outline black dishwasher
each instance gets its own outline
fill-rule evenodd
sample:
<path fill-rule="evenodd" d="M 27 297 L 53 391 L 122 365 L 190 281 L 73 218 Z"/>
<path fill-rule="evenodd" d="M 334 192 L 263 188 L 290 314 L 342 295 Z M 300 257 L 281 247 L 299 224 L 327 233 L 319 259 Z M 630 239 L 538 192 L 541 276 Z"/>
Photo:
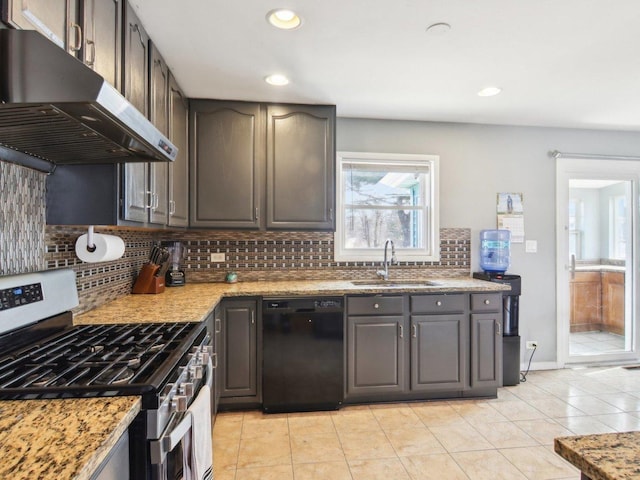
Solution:
<path fill-rule="evenodd" d="M 263 410 L 267 413 L 273 413 L 338 409 L 343 400 L 343 354 L 343 297 L 300 297 L 298 298 L 278 298 L 264 299 L 262 304 L 263 326 Z"/>

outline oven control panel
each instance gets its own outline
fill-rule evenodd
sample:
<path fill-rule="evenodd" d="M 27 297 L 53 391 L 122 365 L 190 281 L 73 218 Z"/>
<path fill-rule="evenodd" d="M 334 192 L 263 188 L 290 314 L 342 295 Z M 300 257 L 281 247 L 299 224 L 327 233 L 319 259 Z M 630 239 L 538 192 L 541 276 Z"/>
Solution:
<path fill-rule="evenodd" d="M 42 287 L 41 283 L 34 283 L 31 284 L 8 288 L 0 290 L 0 310 L 6 310 L 42 301 L 43 300 Z"/>

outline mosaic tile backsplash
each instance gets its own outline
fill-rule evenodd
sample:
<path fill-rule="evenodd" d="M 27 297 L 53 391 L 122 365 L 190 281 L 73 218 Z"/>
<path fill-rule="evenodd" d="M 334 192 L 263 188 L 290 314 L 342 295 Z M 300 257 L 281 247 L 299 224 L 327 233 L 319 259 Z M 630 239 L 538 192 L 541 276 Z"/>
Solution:
<path fill-rule="evenodd" d="M 46 269 L 71 268 L 76 272 L 80 301 L 76 313 L 86 311 L 130 292 L 140 267 L 146 262 L 151 246 L 162 240 L 180 240 L 186 245 L 187 251 L 184 267 L 188 282 L 223 281 L 227 272 L 235 270 L 240 281 L 311 279 L 373 279 L 380 262 L 337 263 L 333 259 L 333 234 L 324 232 L 281 232 L 190 230 L 171 231 L 124 227 L 96 227 L 96 232 L 117 235 L 123 238 L 126 247 L 124 256 L 116 261 L 90 264 L 80 261 L 75 254 L 75 240 L 87 231 L 85 227 L 69 226 L 45 226 L 45 175 L 0 161 L 0 185 L 2 197 L 0 208 L 1 233 L 0 242 L 0 274 L 5 275 Z M 470 272 L 470 228 L 442 228 L 441 233 L 441 260 L 437 262 L 404 262 L 392 267 L 393 279 L 407 279 L 440 276 L 468 276 Z M 226 261 L 222 263 L 210 262 L 210 253 L 225 253 Z"/>

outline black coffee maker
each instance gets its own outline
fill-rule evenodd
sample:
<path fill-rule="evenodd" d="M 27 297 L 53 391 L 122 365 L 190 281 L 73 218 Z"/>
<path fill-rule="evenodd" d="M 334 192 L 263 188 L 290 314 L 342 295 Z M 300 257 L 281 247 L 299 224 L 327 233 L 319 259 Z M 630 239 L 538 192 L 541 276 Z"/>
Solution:
<path fill-rule="evenodd" d="M 183 286 L 186 282 L 184 270 L 181 269 L 182 264 L 186 255 L 186 249 L 182 243 L 178 241 L 163 241 L 161 245 L 168 250 L 170 255 L 169 258 L 170 266 L 165 275 L 165 283 L 167 287 Z"/>

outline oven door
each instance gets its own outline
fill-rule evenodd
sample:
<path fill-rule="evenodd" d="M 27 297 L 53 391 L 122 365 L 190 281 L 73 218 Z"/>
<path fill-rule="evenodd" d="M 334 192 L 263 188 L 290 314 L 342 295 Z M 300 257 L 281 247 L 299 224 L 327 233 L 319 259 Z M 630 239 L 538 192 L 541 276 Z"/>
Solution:
<path fill-rule="evenodd" d="M 211 440 L 211 431 L 205 437 L 202 445 L 193 445 L 192 438 L 194 425 L 200 425 L 211 424 L 211 389 L 213 385 L 213 369 L 211 360 L 209 359 L 206 368 L 206 377 L 203 385 L 210 387 L 205 389 L 201 388 L 194 396 L 189 408 L 185 411 L 175 414 L 158 440 L 149 440 L 149 448 L 151 464 L 151 479 L 156 480 L 213 480 L 213 469 L 212 465 L 205 466 L 203 473 L 196 477 L 191 461 L 195 456 L 192 450 L 196 448 L 207 448 L 212 449 Z M 205 400 L 208 408 L 193 409 L 191 406 Z"/>

